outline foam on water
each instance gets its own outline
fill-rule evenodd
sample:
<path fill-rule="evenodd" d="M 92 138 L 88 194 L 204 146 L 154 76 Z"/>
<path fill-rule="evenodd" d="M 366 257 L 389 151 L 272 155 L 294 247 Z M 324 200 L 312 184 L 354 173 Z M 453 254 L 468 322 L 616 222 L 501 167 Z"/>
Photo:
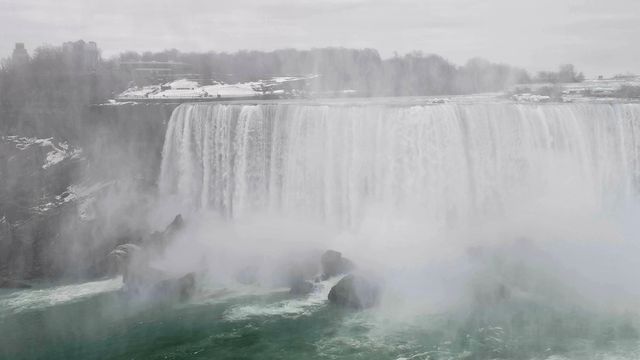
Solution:
<path fill-rule="evenodd" d="M 261 317 L 278 316 L 294 318 L 301 316 L 309 315 L 327 302 L 327 297 L 331 289 L 342 277 L 335 277 L 328 280 L 316 283 L 312 293 L 304 297 L 284 300 L 268 304 L 257 304 L 233 306 L 224 313 L 224 319 L 228 321 L 238 321 L 245 320 L 256 317 Z"/>
<path fill-rule="evenodd" d="M 10 313 L 16 313 L 31 310 L 54 306 L 83 299 L 97 294 L 119 290 L 122 286 L 122 278 L 118 277 L 113 279 L 77 284 L 67 285 L 41 289 L 32 289 L 16 291 L 5 295 L 0 295 L 0 311 L 5 314 Z"/>
<path fill-rule="evenodd" d="M 311 314 L 314 311 L 327 302 L 327 297 L 330 290 L 342 277 L 335 277 L 328 280 L 316 283 L 313 292 L 304 297 L 284 300 L 268 304 L 257 304 L 233 306 L 224 313 L 224 319 L 228 321 L 238 321 L 245 320 L 256 317 L 263 317 L 278 316 L 294 318 Z"/>

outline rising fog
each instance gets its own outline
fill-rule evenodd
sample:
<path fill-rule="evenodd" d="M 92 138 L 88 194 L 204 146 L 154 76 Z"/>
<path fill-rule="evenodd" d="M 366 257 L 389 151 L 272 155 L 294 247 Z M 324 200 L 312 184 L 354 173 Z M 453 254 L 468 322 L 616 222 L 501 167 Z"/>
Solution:
<path fill-rule="evenodd" d="M 379 0 L 317 1 L 156 2 L 112 3 L 73 0 L 59 5 L 32 0 L 1 2 L 0 79 L 0 334 L 0 358 L 251 358 L 259 354 L 265 358 L 500 359 L 638 358 L 640 333 L 638 267 L 640 144 L 640 81 L 633 42 L 640 31 L 637 4 L 629 0 L 512 2 Z"/>

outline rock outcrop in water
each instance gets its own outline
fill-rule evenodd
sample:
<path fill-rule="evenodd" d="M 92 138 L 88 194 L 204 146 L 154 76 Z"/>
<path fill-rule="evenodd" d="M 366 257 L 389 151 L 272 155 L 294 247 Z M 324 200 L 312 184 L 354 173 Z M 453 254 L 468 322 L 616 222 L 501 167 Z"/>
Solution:
<path fill-rule="evenodd" d="M 195 286 L 195 274 L 190 273 L 178 278 L 174 278 L 151 266 L 151 261 L 157 256 L 163 252 L 176 235 L 184 226 L 184 220 L 179 213 L 163 232 L 155 232 L 145 239 L 140 245 L 128 243 L 117 246 L 109 255 L 115 260 L 123 276 L 123 281 L 127 292 L 132 294 L 145 293 L 153 297 L 160 297 L 166 300 L 174 299 L 183 300 L 191 296 Z"/>
<path fill-rule="evenodd" d="M 326 250 L 323 254 L 317 253 L 305 259 L 300 259 L 288 267 L 287 284 L 290 288 L 290 294 L 297 295 L 305 295 L 311 293 L 315 287 L 314 282 L 323 281 L 335 276 L 346 274 L 355 269 L 354 263 L 348 259 L 342 256 L 340 252 L 333 250 Z"/>
<path fill-rule="evenodd" d="M 161 299 L 163 301 L 185 301 L 192 297 L 195 291 L 195 284 L 196 282 L 194 273 L 189 273 L 181 277 L 163 280 L 154 285 L 150 291 L 151 298 Z"/>
<path fill-rule="evenodd" d="M 158 231 L 154 232 L 144 239 L 142 243 L 143 246 L 156 254 L 161 254 L 169 244 L 173 240 L 175 236 L 180 230 L 184 228 L 184 221 L 181 214 L 178 214 L 168 226 L 162 232 Z"/>
<path fill-rule="evenodd" d="M 301 279 L 303 278 L 299 278 L 292 281 L 291 286 L 289 293 L 293 295 L 304 295 L 308 294 L 312 292 L 314 288 L 314 285 L 312 281 Z"/>
<path fill-rule="evenodd" d="M 0 278 L 0 289 L 26 289 L 31 288 L 31 285 L 21 281 L 5 278 Z"/>
<path fill-rule="evenodd" d="M 320 261 L 320 253 L 313 252 L 310 254 L 306 254 L 306 256 L 301 256 L 295 259 L 293 264 L 289 264 L 286 270 L 286 278 L 287 284 L 290 288 L 290 294 L 295 295 L 306 295 L 313 291 L 314 287 L 314 280 L 318 275 L 321 270 Z"/>
<path fill-rule="evenodd" d="M 381 293 L 381 287 L 377 281 L 370 277 L 358 274 L 350 274 L 341 279 L 330 291 L 328 295 L 328 300 L 332 303 L 342 306 L 355 309 L 366 309 L 374 306 L 379 302 Z"/>
<path fill-rule="evenodd" d="M 324 280 L 338 275 L 347 273 L 353 270 L 355 267 L 354 263 L 348 259 L 343 257 L 341 253 L 337 251 L 333 250 L 328 250 L 322 255 L 321 260 L 322 274 L 321 278 Z"/>
<path fill-rule="evenodd" d="M 131 272 L 132 274 L 131 265 L 132 261 L 135 254 L 141 252 L 141 246 L 134 244 L 128 243 L 119 245 L 109 254 L 109 258 L 115 263 L 117 272 L 121 273 L 123 277 L 123 282 L 126 284 L 131 282 L 130 277 Z"/>

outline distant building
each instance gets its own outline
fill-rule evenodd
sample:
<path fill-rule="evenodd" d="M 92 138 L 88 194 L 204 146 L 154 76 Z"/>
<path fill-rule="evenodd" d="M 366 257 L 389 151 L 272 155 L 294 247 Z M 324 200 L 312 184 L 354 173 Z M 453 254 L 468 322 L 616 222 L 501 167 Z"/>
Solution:
<path fill-rule="evenodd" d="M 640 75 L 638 75 L 630 73 L 627 73 L 623 74 L 618 74 L 613 77 L 614 80 L 629 81 L 636 81 L 640 80 Z"/>
<path fill-rule="evenodd" d="M 91 41 L 86 44 L 85 51 L 85 62 L 86 66 L 91 68 L 94 69 L 96 68 L 100 58 L 99 50 L 97 45 L 95 42 Z"/>
<path fill-rule="evenodd" d="M 130 75 L 133 82 L 136 86 L 143 86 L 163 83 L 172 81 L 178 78 L 189 78 L 196 77 L 199 75 L 186 74 L 190 68 L 190 64 L 169 61 L 165 62 L 157 61 L 122 61 L 119 65 L 121 70 Z"/>
<path fill-rule="evenodd" d="M 19 64 L 28 62 L 29 60 L 29 55 L 25 47 L 25 43 L 16 43 L 13 52 L 12 57 L 12 61 L 15 63 L 19 63 Z"/>

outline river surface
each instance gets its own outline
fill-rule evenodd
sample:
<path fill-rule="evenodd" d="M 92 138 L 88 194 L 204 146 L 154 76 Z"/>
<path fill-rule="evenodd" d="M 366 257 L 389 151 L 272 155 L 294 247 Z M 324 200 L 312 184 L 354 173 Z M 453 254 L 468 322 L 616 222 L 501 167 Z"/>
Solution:
<path fill-rule="evenodd" d="M 489 309 L 473 313 L 444 313 L 418 316 L 401 320 L 375 310 L 356 312 L 335 307 L 326 303 L 327 288 L 336 280 L 325 283 L 314 293 L 305 297 L 291 297 L 285 289 L 278 290 L 247 287 L 228 292 L 213 291 L 202 293 L 189 302 L 180 304 L 152 304 L 138 302 L 119 291 L 120 278 L 88 283 L 0 294 L 0 358 L 7 359 L 357 359 L 637 359 L 640 354 L 637 337 L 628 314 L 604 317 L 571 309 L 562 309 L 533 305 L 511 304 L 499 310 Z"/>

